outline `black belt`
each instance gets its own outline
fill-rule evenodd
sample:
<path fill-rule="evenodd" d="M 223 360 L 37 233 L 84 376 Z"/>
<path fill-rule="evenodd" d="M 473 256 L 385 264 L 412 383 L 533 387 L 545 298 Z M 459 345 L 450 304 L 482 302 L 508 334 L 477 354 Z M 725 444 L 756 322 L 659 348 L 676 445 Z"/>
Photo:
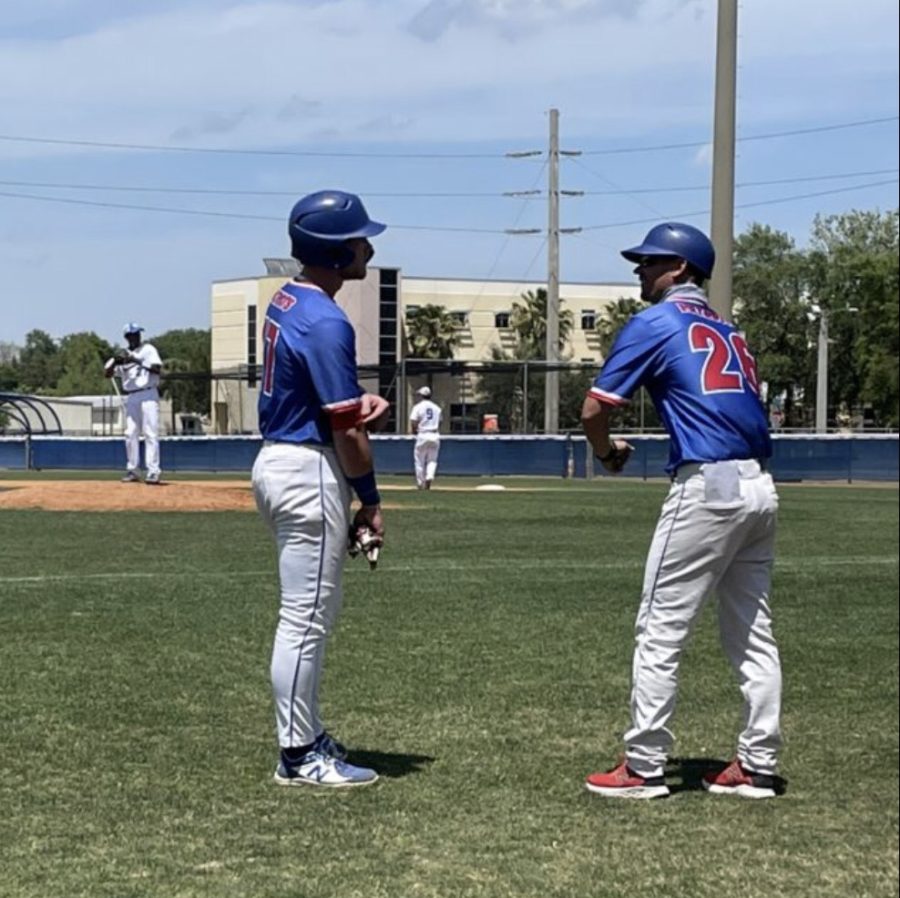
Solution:
<path fill-rule="evenodd" d="M 138 393 L 147 391 L 153 389 L 153 387 L 147 387 L 131 390 L 122 390 L 126 395 L 130 395 Z"/>

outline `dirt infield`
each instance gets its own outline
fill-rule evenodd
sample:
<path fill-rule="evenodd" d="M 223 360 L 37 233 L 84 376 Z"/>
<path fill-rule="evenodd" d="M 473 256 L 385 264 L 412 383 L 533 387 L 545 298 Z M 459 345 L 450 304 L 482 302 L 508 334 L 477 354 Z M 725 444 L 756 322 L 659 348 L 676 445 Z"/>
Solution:
<path fill-rule="evenodd" d="M 62 511 L 255 511 L 255 503 L 249 482 L 233 481 L 171 481 L 153 487 L 138 483 L 122 483 L 114 481 L 79 481 L 75 480 L 35 481 L 0 480 L 0 509 L 38 509 Z"/>

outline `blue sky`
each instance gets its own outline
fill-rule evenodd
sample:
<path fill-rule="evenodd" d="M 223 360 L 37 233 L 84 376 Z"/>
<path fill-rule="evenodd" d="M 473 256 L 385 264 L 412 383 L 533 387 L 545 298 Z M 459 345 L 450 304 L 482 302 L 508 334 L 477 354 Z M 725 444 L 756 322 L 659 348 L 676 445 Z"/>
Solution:
<path fill-rule="evenodd" d="M 88 329 L 117 342 L 123 321 L 142 320 L 151 335 L 175 327 L 209 327 L 209 282 L 263 273 L 262 257 L 287 255 L 284 218 L 297 196 L 326 186 L 355 190 L 389 229 L 378 241 L 376 262 L 419 276 L 536 280 L 546 276 L 546 246 L 542 236 L 509 237 L 505 228 L 546 228 L 546 194 L 530 199 L 503 197 L 502 192 L 547 188 L 546 157 L 511 159 L 506 152 L 547 148 L 548 108 L 560 110 L 561 148 L 585 153 L 562 161 L 561 187 L 588 194 L 561 200 L 561 225 L 590 229 L 562 239 L 561 260 L 563 281 L 631 281 L 631 271 L 616 250 L 639 240 L 652 221 L 678 217 L 708 228 L 716 1 L 701 0 L 297 0 L 292 2 L 35 0 L 3 6 L 0 18 L 0 272 L 3 293 L 0 341 L 19 342 L 35 327 L 57 336 Z M 739 10 L 737 232 L 757 220 L 788 232 L 804 246 L 815 214 L 897 207 L 898 10 L 896 1 L 754 0 Z M 855 123 L 869 124 L 759 140 L 757 136 Z M 184 214 L 119 208 L 115 204 L 185 210 Z M 90 146 L 98 143 L 167 148 L 136 149 Z"/>

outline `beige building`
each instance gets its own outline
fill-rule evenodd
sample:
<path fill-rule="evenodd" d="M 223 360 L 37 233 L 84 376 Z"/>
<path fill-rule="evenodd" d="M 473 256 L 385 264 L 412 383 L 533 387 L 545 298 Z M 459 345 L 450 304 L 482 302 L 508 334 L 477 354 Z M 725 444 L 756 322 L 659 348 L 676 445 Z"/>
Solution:
<path fill-rule="evenodd" d="M 525 293 L 546 287 L 543 282 L 481 281 L 406 277 L 397 269 L 370 268 L 366 280 L 346 283 L 336 298 L 356 328 L 358 359 L 363 387 L 387 397 L 394 407 L 401 433 L 406 431 L 405 418 L 414 390 L 424 382 L 405 361 L 404 317 L 411 309 L 428 304 L 443 306 L 457 321 L 459 341 L 454 353 L 454 361 L 478 362 L 490 359 L 492 346 L 511 349 L 515 336 L 508 323 L 513 304 Z M 257 431 L 258 367 L 262 360 L 262 326 L 268 301 L 286 279 L 298 271 L 294 260 L 267 259 L 265 276 L 214 282 L 211 289 L 212 430 L 217 433 L 252 433 Z M 594 324 L 604 306 L 620 298 L 639 298 L 639 288 L 632 284 L 564 284 L 560 285 L 561 308 L 572 312 L 574 325 L 566 354 L 573 362 L 600 364 L 600 352 Z M 436 400 L 445 408 L 448 427 L 460 402 L 477 403 L 472 375 L 430 374 Z"/>

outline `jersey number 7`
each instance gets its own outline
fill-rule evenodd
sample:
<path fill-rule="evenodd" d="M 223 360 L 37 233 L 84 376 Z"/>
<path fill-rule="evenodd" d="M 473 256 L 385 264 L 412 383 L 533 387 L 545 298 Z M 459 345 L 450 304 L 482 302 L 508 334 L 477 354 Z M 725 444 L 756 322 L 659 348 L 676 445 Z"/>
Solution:
<path fill-rule="evenodd" d="M 758 396 L 759 387 L 756 363 L 743 336 L 734 330 L 726 337 L 719 331 L 704 323 L 695 323 L 690 326 L 688 337 L 692 352 L 706 352 L 702 373 L 702 389 L 705 394 L 727 392 L 744 392 L 746 384 Z M 736 357 L 739 368 L 739 373 L 733 370 L 733 362 Z"/>
<path fill-rule="evenodd" d="M 275 358 L 275 348 L 280 336 L 280 326 L 267 317 L 264 322 L 263 332 L 264 346 L 263 374 L 262 391 L 264 395 L 271 396 L 273 391 Z"/>

